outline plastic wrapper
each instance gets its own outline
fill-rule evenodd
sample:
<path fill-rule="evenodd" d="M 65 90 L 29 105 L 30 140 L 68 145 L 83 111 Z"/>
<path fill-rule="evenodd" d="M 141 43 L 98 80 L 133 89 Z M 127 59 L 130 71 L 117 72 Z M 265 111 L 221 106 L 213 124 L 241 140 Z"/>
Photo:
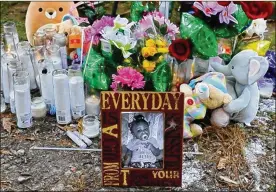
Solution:
<path fill-rule="evenodd" d="M 137 1 L 136 2 L 132 2 L 131 5 L 131 10 L 130 14 L 131 20 L 136 22 L 140 20 L 140 18 L 141 20 L 143 16 L 143 12 L 147 10 L 147 6 L 145 6 L 141 3 L 143 2 Z"/>
<path fill-rule="evenodd" d="M 197 18 L 192 15 L 188 13 L 182 13 L 182 15 L 180 27 L 180 33 L 182 38 L 185 39 L 190 39 L 192 42 L 195 50 L 193 51 L 199 53 L 196 55 L 200 55 L 204 57 L 204 59 L 211 57 L 217 56 L 218 46 L 216 36 L 212 29 L 203 21 L 201 19 Z"/>
<path fill-rule="evenodd" d="M 273 80 L 274 86 L 273 92 L 276 92 L 276 86 L 275 88 L 276 82 L 276 52 L 271 50 L 269 50 L 268 52 L 267 50 L 266 56 L 269 63 L 269 67 L 267 73 L 265 74 L 265 78 L 269 78 Z"/>
<path fill-rule="evenodd" d="M 260 40 L 246 44 L 242 45 L 239 49 L 240 51 L 250 49 L 258 53 L 259 56 L 265 56 L 270 46 L 271 42 L 266 40 Z"/>
<path fill-rule="evenodd" d="M 171 69 L 167 62 L 164 60 L 156 66 L 156 68 L 151 74 L 153 85 L 154 90 L 160 92 L 165 92 L 170 90 L 172 83 L 172 74 Z"/>
<path fill-rule="evenodd" d="M 108 69 L 105 65 L 105 59 L 99 54 L 93 50 L 91 50 L 88 54 L 87 56 L 86 63 L 83 73 L 84 77 L 84 81 L 88 84 L 90 88 L 101 90 L 108 90 L 110 86 L 111 82 L 111 75 L 108 74 Z"/>

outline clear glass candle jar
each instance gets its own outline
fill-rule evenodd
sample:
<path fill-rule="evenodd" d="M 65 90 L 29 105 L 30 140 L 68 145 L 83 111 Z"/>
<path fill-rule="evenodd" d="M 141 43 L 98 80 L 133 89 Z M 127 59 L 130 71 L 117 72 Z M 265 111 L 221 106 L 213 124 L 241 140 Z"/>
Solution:
<path fill-rule="evenodd" d="M 3 25 L 4 33 L 12 33 L 13 35 L 15 46 L 19 41 L 19 39 L 15 23 L 11 21 L 7 21 L 9 22 L 5 22 Z"/>
<path fill-rule="evenodd" d="M 47 47 L 53 43 L 53 37 L 57 32 L 55 28 L 46 28 L 44 29 L 45 37 L 45 43 L 46 47 Z"/>
<path fill-rule="evenodd" d="M 89 138 L 94 138 L 98 136 L 100 132 L 100 123 L 97 116 L 89 115 L 87 115 L 83 117 L 82 125 L 83 127 L 83 132 L 82 134 Z"/>
<path fill-rule="evenodd" d="M 99 115 L 100 111 L 100 98 L 98 96 L 94 95 L 90 96 L 87 96 L 87 97 L 85 101 L 86 114 L 91 115 Z"/>
<path fill-rule="evenodd" d="M 53 73 L 53 79 L 54 95 L 55 101 L 56 113 L 57 123 L 60 124 L 67 124 L 71 122 L 72 121 L 71 114 L 70 103 L 69 84 L 68 72 L 66 70 L 60 69 L 62 70 L 54 70 Z"/>
<path fill-rule="evenodd" d="M 35 33 L 34 32 L 33 39 L 33 46 L 44 46 L 45 44 L 45 38 L 46 36 L 44 31 L 39 31 Z"/>
<path fill-rule="evenodd" d="M 34 61 L 32 57 L 31 47 L 28 41 L 22 41 L 18 43 L 17 49 L 19 57 L 20 62 L 21 60 L 22 65 L 22 69 L 27 71 L 29 73 L 30 81 L 30 88 L 32 89 L 36 89 L 37 87 L 36 81 L 35 78 L 35 65 Z"/>
<path fill-rule="evenodd" d="M 58 45 L 52 44 L 54 45 L 49 45 L 46 50 L 46 55 L 47 59 L 50 59 L 53 63 L 53 67 L 55 70 L 60 69 L 62 69 L 62 61 L 60 53 L 60 47 Z"/>
<path fill-rule="evenodd" d="M 28 72 L 24 71 L 17 71 L 13 76 L 14 93 L 15 99 L 15 105 L 17 121 L 17 126 L 20 128 L 28 128 L 32 126 L 32 122 L 31 105 L 30 83 L 29 75 Z"/>
<path fill-rule="evenodd" d="M 17 112 L 15 110 L 15 104 L 14 91 L 13 78 L 13 74 L 17 72 L 15 71 L 19 71 L 22 70 L 21 67 L 21 63 L 20 61 L 16 59 L 13 59 L 8 62 L 8 71 L 9 87 L 10 100 L 10 104 L 11 112 L 13 113 Z"/>
<path fill-rule="evenodd" d="M 40 119 L 45 117 L 47 112 L 46 104 L 45 103 L 42 97 L 34 97 L 32 100 L 31 105 L 32 117 L 36 119 Z"/>
<path fill-rule="evenodd" d="M 64 33 L 56 33 L 53 37 L 53 44 L 58 45 L 60 49 L 60 53 L 62 61 L 62 67 L 63 69 L 67 69 L 68 68 L 67 57 L 67 46 L 66 48 L 67 42 L 67 38 Z"/>
<path fill-rule="evenodd" d="M 5 52 L 10 53 L 16 53 L 17 50 L 16 47 L 17 44 L 15 40 L 12 32 L 6 32 L 8 33 L 4 33 L 4 48 Z"/>

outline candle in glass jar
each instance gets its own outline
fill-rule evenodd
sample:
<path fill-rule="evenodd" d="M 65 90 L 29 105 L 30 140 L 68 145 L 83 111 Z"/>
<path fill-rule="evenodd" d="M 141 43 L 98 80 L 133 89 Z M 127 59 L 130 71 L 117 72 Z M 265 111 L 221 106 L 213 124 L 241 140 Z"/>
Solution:
<path fill-rule="evenodd" d="M 46 116 L 47 110 L 46 105 L 42 97 L 36 97 L 32 99 L 31 107 L 32 115 L 35 118 L 44 118 Z"/>
<path fill-rule="evenodd" d="M 83 133 L 82 131 L 83 135 L 84 135 L 89 138 L 93 138 L 98 136 L 100 131 L 100 123 L 97 117 L 92 115 L 87 115 L 85 116 L 84 116 L 82 124 L 83 128 Z"/>
<path fill-rule="evenodd" d="M 60 49 L 58 45 L 54 44 L 47 47 L 47 49 L 46 53 L 47 53 L 46 55 L 48 59 L 50 59 L 53 63 L 53 67 L 55 70 L 58 69 L 62 69 L 62 61 L 60 53 Z"/>
<path fill-rule="evenodd" d="M 94 95 L 92 96 L 87 98 L 85 103 L 86 107 L 86 113 L 89 115 L 99 115 L 100 111 L 100 99 Z"/>
<path fill-rule="evenodd" d="M 77 119 L 85 115 L 85 105 L 84 88 L 84 84 L 83 77 L 81 76 L 74 76 L 70 78 L 69 83 L 70 97 L 71 103 L 71 107 L 72 115 L 74 119 Z"/>

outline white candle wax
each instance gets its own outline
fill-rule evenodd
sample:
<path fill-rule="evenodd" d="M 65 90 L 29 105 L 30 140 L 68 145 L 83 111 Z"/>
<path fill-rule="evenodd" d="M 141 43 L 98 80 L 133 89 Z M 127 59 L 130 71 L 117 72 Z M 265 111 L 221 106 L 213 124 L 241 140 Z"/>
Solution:
<path fill-rule="evenodd" d="M 70 123 L 72 119 L 71 118 L 70 104 L 69 87 L 69 80 L 67 75 L 65 74 L 57 74 L 53 77 L 54 97 L 55 98 L 56 114 L 57 122 L 60 124 L 66 124 Z"/>
<path fill-rule="evenodd" d="M 56 56 L 52 56 L 49 58 L 53 63 L 53 67 L 55 70 L 58 69 L 62 69 L 62 61 L 60 57 Z"/>
<path fill-rule="evenodd" d="M 88 97 L 86 100 L 85 104 L 86 110 L 86 114 L 93 115 L 99 115 L 100 111 L 100 100 L 99 98 L 95 96 L 90 96 L 92 97 Z"/>
<path fill-rule="evenodd" d="M 54 105 L 54 96 L 53 83 L 53 79 L 52 74 L 48 71 L 44 72 L 46 73 L 42 72 L 40 75 L 41 86 L 41 90 L 42 98 L 43 98 L 48 110 L 50 110 L 50 107 Z"/>
<path fill-rule="evenodd" d="M 67 69 L 68 68 L 67 59 L 67 50 L 65 45 L 64 47 L 60 47 L 60 52 L 62 63 L 62 67 L 63 69 Z"/>
<path fill-rule="evenodd" d="M 98 136 L 100 131 L 100 124 L 98 119 L 94 116 L 90 115 L 86 115 L 83 119 L 83 124 L 82 122 L 83 130 L 83 135 L 84 135 L 89 138 L 93 138 Z"/>
<path fill-rule="evenodd" d="M 32 126 L 31 104 L 31 97 L 29 87 L 27 84 L 22 84 L 24 85 L 16 85 L 14 86 L 15 98 L 15 105 L 17 120 L 17 126 L 20 128 L 27 128 Z"/>
<path fill-rule="evenodd" d="M 6 104 L 7 103 L 11 102 L 10 101 L 10 97 L 9 99 L 10 95 L 9 85 L 8 70 L 8 66 L 5 60 L 3 59 L 1 59 L 1 63 L 2 75 L 1 75 L 3 78 L 3 92 Z"/>
<path fill-rule="evenodd" d="M 36 118 L 44 118 L 46 116 L 47 110 L 45 102 L 44 102 L 42 97 L 37 97 L 33 98 L 31 106 L 32 114 L 33 117 Z"/>
<path fill-rule="evenodd" d="M 15 104 L 14 91 L 12 91 L 14 90 L 10 91 L 10 107 L 11 113 L 15 114 L 16 112 L 15 108 Z"/>
<path fill-rule="evenodd" d="M 71 108 L 73 118 L 76 119 L 81 117 L 85 115 L 85 105 L 84 86 L 84 82 L 82 76 L 74 76 L 70 78 L 69 83 L 70 94 Z"/>
<path fill-rule="evenodd" d="M 34 70 L 33 66 L 30 56 L 31 55 L 23 54 L 19 56 L 19 58 L 23 65 L 23 68 L 26 69 L 29 74 L 30 80 L 30 89 L 35 89 L 37 88 L 36 83 Z"/>

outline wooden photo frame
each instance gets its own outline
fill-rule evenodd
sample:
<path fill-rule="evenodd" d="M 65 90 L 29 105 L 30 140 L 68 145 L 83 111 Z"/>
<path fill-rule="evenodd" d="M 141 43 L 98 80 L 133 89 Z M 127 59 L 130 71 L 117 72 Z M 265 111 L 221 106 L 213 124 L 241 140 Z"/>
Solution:
<path fill-rule="evenodd" d="M 101 93 L 101 110 L 102 144 L 102 186 L 119 186 L 123 187 L 132 186 L 181 186 L 182 174 L 183 129 L 184 97 L 184 93 L 174 92 L 167 92 L 163 93 L 155 92 L 113 92 L 105 91 Z"/>

